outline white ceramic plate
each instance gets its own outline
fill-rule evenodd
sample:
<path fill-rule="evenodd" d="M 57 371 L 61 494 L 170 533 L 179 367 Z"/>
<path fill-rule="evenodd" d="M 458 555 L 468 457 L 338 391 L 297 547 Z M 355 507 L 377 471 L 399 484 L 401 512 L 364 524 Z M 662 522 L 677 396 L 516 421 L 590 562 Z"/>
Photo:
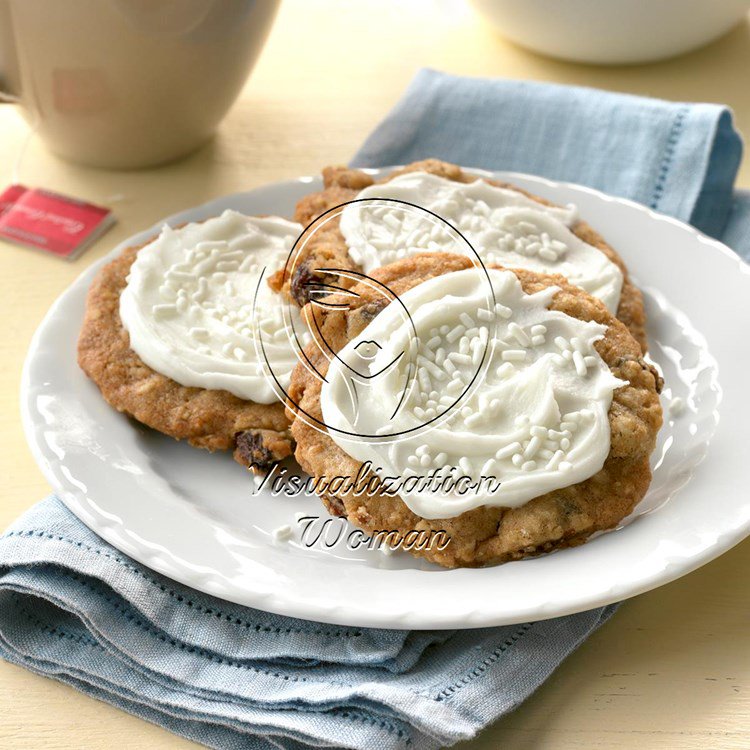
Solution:
<path fill-rule="evenodd" d="M 582 546 L 534 559 L 481 569 L 443 570 L 400 552 L 389 557 L 376 550 L 351 549 L 341 542 L 332 546 L 273 541 L 272 531 L 283 524 L 296 525 L 295 512 L 326 516 L 317 498 L 253 497 L 251 477 L 227 455 L 211 455 L 147 430 L 111 409 L 76 365 L 75 349 L 88 286 L 101 264 L 89 268 L 54 304 L 32 341 L 24 373 L 21 399 L 26 432 L 35 457 L 57 493 L 74 513 L 111 544 L 149 567 L 207 593 L 272 612 L 338 624 L 395 628 L 463 628 L 516 623 L 572 613 L 633 596 L 679 577 L 718 556 L 750 533 L 750 463 L 745 454 L 750 427 L 748 323 L 750 319 L 750 270 L 729 249 L 685 225 L 635 204 L 580 187 L 517 174 L 495 175 L 560 203 L 572 202 L 623 256 L 646 297 L 651 355 L 665 374 L 664 407 L 677 396 L 686 402 L 680 417 L 667 416 L 654 457 L 654 481 L 646 498 L 618 530 L 601 535 Z M 318 178 L 304 178 L 222 198 L 166 219 L 172 224 L 203 219 L 230 207 L 251 214 L 290 214 L 298 198 L 321 186 Z M 159 228 L 153 226 L 122 245 L 141 243 Z"/>

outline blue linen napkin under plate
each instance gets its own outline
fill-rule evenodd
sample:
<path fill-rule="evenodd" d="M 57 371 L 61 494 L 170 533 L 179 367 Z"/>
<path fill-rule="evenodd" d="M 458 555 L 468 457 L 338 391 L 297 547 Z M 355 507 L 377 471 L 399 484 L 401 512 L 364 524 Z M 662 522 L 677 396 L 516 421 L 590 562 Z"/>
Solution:
<path fill-rule="evenodd" d="M 463 631 L 392 631 L 327 625 L 283 617 L 224 602 L 163 578 L 115 550 L 74 517 L 56 497 L 50 497 L 30 509 L 0 537 L 0 656 L 211 747 L 231 749 L 327 747 L 401 749 L 438 748 L 468 738 L 513 709 L 542 684 L 561 661 L 614 612 L 614 606 L 519 626 Z M 587 89 L 499 80 L 465 79 L 423 70 L 394 110 L 367 141 L 353 162 L 360 166 L 379 166 L 435 156 L 468 166 L 529 172 L 588 185 L 650 205 L 750 249 L 750 197 L 733 200 L 732 191 L 742 147 L 727 108 L 705 104 L 677 104 Z"/>

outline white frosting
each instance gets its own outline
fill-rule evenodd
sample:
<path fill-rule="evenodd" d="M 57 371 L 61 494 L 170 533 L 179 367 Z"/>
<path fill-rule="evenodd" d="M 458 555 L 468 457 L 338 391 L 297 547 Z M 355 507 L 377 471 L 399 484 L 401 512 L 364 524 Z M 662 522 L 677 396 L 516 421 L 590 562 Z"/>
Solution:
<path fill-rule="evenodd" d="M 457 228 L 467 239 L 484 262 L 511 268 L 524 268 L 543 273 L 559 273 L 605 303 L 611 312 L 617 312 L 622 285 L 622 272 L 601 251 L 578 238 L 570 229 L 578 219 L 575 207 L 546 206 L 514 190 L 494 186 L 480 179 L 467 184 L 454 182 L 428 173 L 416 172 L 401 175 L 386 183 L 370 186 L 359 193 L 357 199 L 390 198 L 414 204 L 437 214 Z M 375 268 L 406 256 L 425 251 L 446 251 L 468 254 L 468 248 L 443 227 L 430 223 L 422 212 L 409 211 L 394 203 L 352 203 L 343 209 L 340 225 L 352 257 L 368 273 Z"/>
<path fill-rule="evenodd" d="M 221 216 L 175 229 L 164 227 L 159 237 L 139 251 L 120 299 L 120 317 L 130 336 L 130 346 L 148 366 L 183 385 L 226 390 L 241 398 L 265 404 L 278 399 L 266 376 L 267 369 L 257 346 L 259 336 L 272 369 L 285 387 L 297 359 L 289 341 L 281 297 L 272 292 L 266 282 L 268 275 L 282 266 L 302 227 L 278 217 L 258 218 L 227 210 Z M 259 286 L 259 280 L 264 267 L 266 272 Z"/>
<path fill-rule="evenodd" d="M 501 483 L 499 489 L 461 494 L 419 489 L 398 493 L 413 512 L 425 518 L 448 518 L 482 505 L 517 507 L 544 493 L 585 480 L 601 469 L 610 449 L 608 412 L 614 389 L 621 386 L 592 345 L 603 336 L 607 327 L 546 309 L 557 288 L 526 296 L 516 276 L 509 271 L 489 270 L 489 278 L 475 268 L 431 279 L 400 296 L 414 324 L 395 300 L 332 360 L 321 393 L 322 413 L 332 439 L 349 454 L 363 462 L 370 461 L 379 477 L 425 476 L 435 469 L 456 468 L 453 476 L 495 476 Z M 370 381 L 351 372 L 376 373 L 395 359 L 396 363 Z M 338 431 L 383 436 L 379 438 L 350 438 Z"/>

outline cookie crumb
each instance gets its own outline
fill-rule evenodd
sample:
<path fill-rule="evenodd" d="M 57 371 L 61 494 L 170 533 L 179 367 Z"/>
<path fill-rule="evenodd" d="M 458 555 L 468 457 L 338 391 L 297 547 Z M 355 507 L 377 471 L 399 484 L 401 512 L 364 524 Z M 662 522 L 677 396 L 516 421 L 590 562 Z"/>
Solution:
<path fill-rule="evenodd" d="M 280 542 L 289 541 L 293 535 L 291 526 L 285 524 L 273 530 L 271 533 L 272 538 L 274 542 Z"/>
<path fill-rule="evenodd" d="M 675 397 L 669 402 L 668 407 L 668 411 L 671 417 L 677 417 L 681 415 L 685 410 L 685 404 L 684 400 L 680 397 Z"/>

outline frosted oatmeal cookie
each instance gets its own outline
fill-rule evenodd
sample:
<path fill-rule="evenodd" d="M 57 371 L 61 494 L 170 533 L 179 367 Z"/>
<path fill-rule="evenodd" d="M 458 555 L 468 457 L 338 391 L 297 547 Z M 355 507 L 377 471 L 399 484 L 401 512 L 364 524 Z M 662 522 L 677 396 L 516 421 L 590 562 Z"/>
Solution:
<path fill-rule="evenodd" d="M 413 548 L 411 552 L 446 567 L 491 565 L 581 544 L 594 532 L 614 528 L 644 496 L 651 479 L 649 460 L 662 419 L 658 395 L 662 383 L 628 330 L 601 302 L 561 277 L 493 267 L 482 273 L 465 257 L 437 252 L 409 257 L 373 271 L 373 283 L 362 283 L 306 306 L 302 313 L 316 335 L 304 352 L 312 366 L 297 365 L 292 375 L 287 406 L 298 464 L 315 478 L 368 478 L 365 484 L 344 485 L 321 496 L 326 508 L 370 534 L 446 533 L 450 541 L 444 548 Z M 434 474 L 468 477 L 472 490 L 461 493 L 455 485 L 425 483 Z"/>
<path fill-rule="evenodd" d="M 376 182 L 369 173 L 344 167 L 329 167 L 323 170 L 324 190 L 304 197 L 298 204 L 294 219 L 305 227 L 329 210 L 351 200 L 385 198 L 415 204 L 435 213 L 458 228 L 485 263 L 561 275 L 603 301 L 646 350 L 645 315 L 641 292 L 632 284 L 623 260 L 593 228 L 577 216 L 575 206 L 560 207 L 511 185 L 470 174 L 455 165 L 429 158 L 409 165 Z M 421 229 L 418 217 L 405 215 L 395 202 L 380 209 L 358 203 L 346 207 L 341 214 L 317 228 L 294 262 L 271 278 L 272 286 L 289 294 L 300 306 L 306 303 L 316 282 L 331 283 L 331 275 L 319 269 L 336 268 L 370 273 L 373 269 L 416 253 L 428 251 L 464 252 L 450 246 L 449 239 Z"/>
<path fill-rule="evenodd" d="M 255 344 L 262 331 L 263 349 L 274 369 L 288 377 L 297 358 L 286 337 L 281 298 L 260 282 L 265 266 L 274 270 L 282 264 L 302 227 L 277 217 L 255 218 L 228 211 L 218 217 L 173 229 L 168 227 L 142 246 L 128 248 L 100 271 L 90 289 L 78 347 L 78 364 L 95 383 L 110 406 L 171 437 L 208 450 L 233 450 L 235 458 L 244 465 L 266 465 L 291 454 L 292 444 L 283 406 L 266 379 Z M 258 307 L 253 308 L 257 288 Z"/>

